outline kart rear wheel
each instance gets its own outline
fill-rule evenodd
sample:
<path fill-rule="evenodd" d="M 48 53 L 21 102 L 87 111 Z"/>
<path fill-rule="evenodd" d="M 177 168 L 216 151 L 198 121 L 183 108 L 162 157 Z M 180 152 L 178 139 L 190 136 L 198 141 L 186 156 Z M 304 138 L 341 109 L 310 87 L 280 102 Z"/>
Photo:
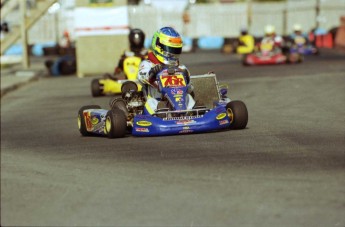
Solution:
<path fill-rule="evenodd" d="M 99 83 L 99 79 L 93 79 L 91 82 L 91 92 L 93 97 L 97 97 L 105 95 L 103 93 L 103 89 L 102 89 L 100 84 Z"/>
<path fill-rule="evenodd" d="M 304 56 L 300 54 L 299 57 L 298 61 L 296 62 L 301 63 L 304 61 Z"/>
<path fill-rule="evenodd" d="M 246 106 L 242 101 L 236 100 L 237 101 L 232 101 L 227 104 L 226 106 L 226 110 L 228 115 L 230 119 L 230 129 L 245 129 L 248 122 L 248 112 Z"/>
<path fill-rule="evenodd" d="M 243 54 L 242 59 L 242 65 L 245 66 L 249 66 L 249 64 L 247 62 L 247 57 L 248 55 L 247 54 Z"/>
<path fill-rule="evenodd" d="M 85 119 L 83 113 L 84 110 L 89 109 L 100 109 L 102 108 L 98 105 L 88 105 L 80 108 L 78 112 L 78 128 L 80 132 L 83 136 L 88 136 L 92 134 L 88 132 L 86 128 Z"/>
<path fill-rule="evenodd" d="M 127 121 L 125 115 L 123 111 L 117 108 L 116 108 L 107 112 L 106 116 L 105 127 L 105 132 L 109 138 L 117 138 L 124 137 L 126 133 L 127 127 Z"/>

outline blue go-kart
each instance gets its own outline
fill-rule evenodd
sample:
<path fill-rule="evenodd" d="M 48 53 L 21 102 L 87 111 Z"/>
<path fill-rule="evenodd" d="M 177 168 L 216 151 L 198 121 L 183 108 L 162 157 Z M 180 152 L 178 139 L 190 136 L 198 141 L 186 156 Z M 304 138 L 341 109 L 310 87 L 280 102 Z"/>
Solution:
<path fill-rule="evenodd" d="M 226 96 L 228 87 L 219 85 L 214 73 L 190 77 L 194 88 L 192 93 L 188 88 L 185 75 L 175 67 L 166 67 L 156 77 L 156 84 L 162 95 L 159 99 L 156 99 L 158 103 L 157 108 L 153 114 L 149 114 L 145 108 L 146 97 L 145 90 L 139 92 L 136 83 L 129 81 L 122 85 L 122 97 L 116 97 L 110 100 L 110 110 L 101 108 L 100 106 L 94 105 L 81 107 L 78 114 L 78 125 L 80 133 L 84 136 L 103 135 L 112 138 L 124 137 L 127 133 L 136 136 L 155 136 L 174 135 L 192 133 L 199 133 L 232 129 L 242 129 L 246 128 L 248 120 L 248 112 L 245 104 L 241 100 L 233 101 Z"/>

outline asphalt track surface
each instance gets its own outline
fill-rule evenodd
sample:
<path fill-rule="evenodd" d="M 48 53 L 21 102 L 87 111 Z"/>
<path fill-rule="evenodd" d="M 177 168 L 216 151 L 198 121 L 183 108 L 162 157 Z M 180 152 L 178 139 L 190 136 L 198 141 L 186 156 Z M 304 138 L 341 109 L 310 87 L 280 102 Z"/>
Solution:
<path fill-rule="evenodd" d="M 143 138 L 129 136 L 119 139 L 111 139 L 100 137 L 82 137 L 77 128 L 77 112 L 82 105 L 98 104 L 107 109 L 109 97 L 91 98 L 90 86 L 91 77 L 81 79 L 74 76 L 58 77 L 45 77 L 8 94 L 1 99 L 1 226 L 246 226 L 279 226 L 283 227 L 306 226 L 345 226 L 345 54 L 329 51 L 321 51 L 321 56 L 307 56 L 302 64 L 294 65 L 243 67 L 237 55 L 224 55 L 215 51 L 199 52 L 184 54 L 181 58 L 193 75 L 214 71 L 220 81 L 229 84 L 229 95 L 231 99 L 245 101 L 249 112 L 249 121 L 246 129 L 241 130 L 189 135 Z"/>

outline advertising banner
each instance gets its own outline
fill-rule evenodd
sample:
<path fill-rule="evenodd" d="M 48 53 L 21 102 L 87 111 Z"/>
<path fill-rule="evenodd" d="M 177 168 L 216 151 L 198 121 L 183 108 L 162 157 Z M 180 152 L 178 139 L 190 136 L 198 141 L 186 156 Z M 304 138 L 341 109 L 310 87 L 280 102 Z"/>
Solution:
<path fill-rule="evenodd" d="M 79 7 L 75 9 L 75 28 L 76 36 L 84 36 L 107 35 L 118 35 L 129 34 L 129 28 L 128 11 L 126 6 L 122 6 L 120 7 L 97 7 L 93 8 L 87 7 Z"/>

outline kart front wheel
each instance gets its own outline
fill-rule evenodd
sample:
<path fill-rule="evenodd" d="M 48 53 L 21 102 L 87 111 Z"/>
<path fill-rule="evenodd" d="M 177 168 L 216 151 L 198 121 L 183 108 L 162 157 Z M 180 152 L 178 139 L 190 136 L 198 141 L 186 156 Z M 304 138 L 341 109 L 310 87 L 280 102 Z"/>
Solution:
<path fill-rule="evenodd" d="M 83 111 L 87 109 L 100 109 L 102 108 L 98 105 L 87 105 L 89 106 L 84 106 L 79 109 L 78 114 L 78 128 L 80 132 L 83 136 L 88 136 L 92 134 L 88 132 L 86 127 L 85 120 L 84 116 Z"/>
<path fill-rule="evenodd" d="M 129 113 L 127 109 L 127 103 L 124 99 L 116 97 L 112 99 L 111 99 L 109 104 L 111 108 L 111 109 L 115 109 L 117 108 L 123 111 L 126 117 L 130 114 Z"/>
<path fill-rule="evenodd" d="M 245 66 L 249 66 L 249 65 L 247 61 L 247 57 L 248 55 L 247 54 L 243 54 L 242 59 L 242 65 Z"/>
<path fill-rule="evenodd" d="M 103 93 L 103 89 L 102 89 L 98 79 L 93 79 L 91 82 L 91 92 L 93 97 L 97 97 L 105 95 Z"/>
<path fill-rule="evenodd" d="M 245 104 L 241 101 L 237 100 L 238 101 L 233 101 L 229 102 L 226 106 L 226 110 L 228 115 L 230 119 L 230 129 L 245 129 L 248 122 L 248 112 Z"/>
<path fill-rule="evenodd" d="M 136 91 L 134 92 L 138 91 L 138 86 L 135 82 L 131 81 L 127 81 L 123 83 L 121 87 L 121 90 L 122 94 L 127 92 L 130 91 Z"/>
<path fill-rule="evenodd" d="M 105 127 L 105 132 L 109 138 L 117 138 L 124 137 L 126 133 L 127 127 L 127 122 L 126 117 L 123 111 L 117 108 L 116 108 L 107 112 L 106 116 Z"/>

